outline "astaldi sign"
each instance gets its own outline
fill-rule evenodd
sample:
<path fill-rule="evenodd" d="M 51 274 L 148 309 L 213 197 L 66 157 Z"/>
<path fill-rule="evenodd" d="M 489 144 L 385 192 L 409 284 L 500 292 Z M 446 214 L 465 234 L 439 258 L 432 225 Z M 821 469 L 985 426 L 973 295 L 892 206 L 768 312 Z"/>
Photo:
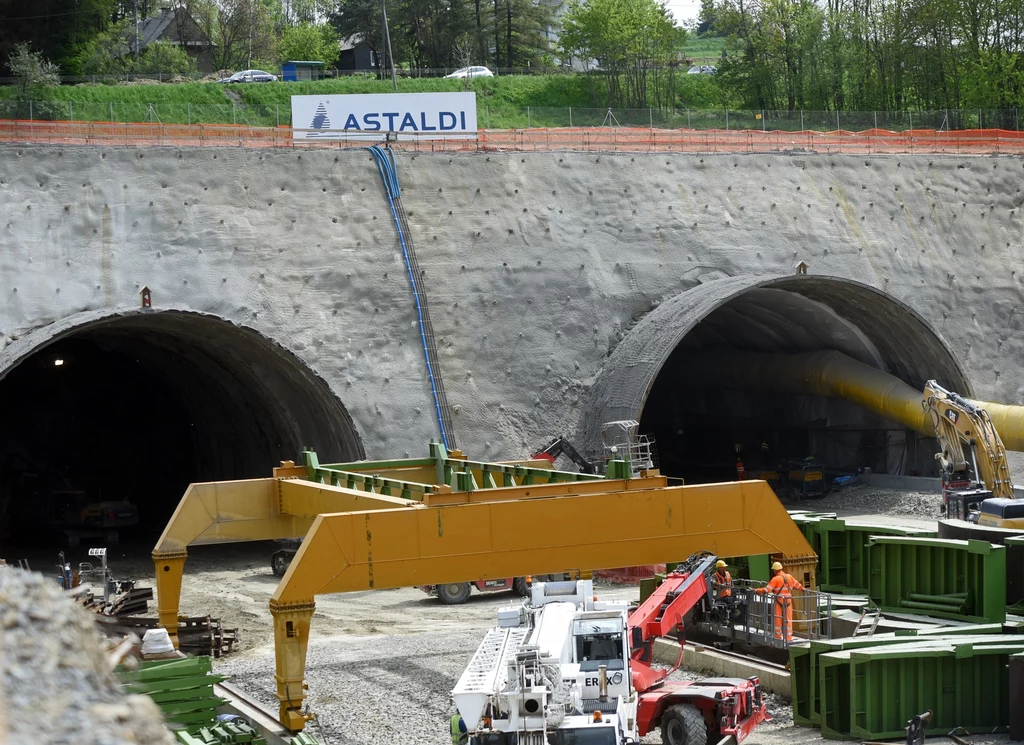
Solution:
<path fill-rule="evenodd" d="M 469 137 L 477 132 L 476 94 L 472 92 L 368 94 L 314 96 L 308 95 L 292 96 L 292 118 L 293 136 L 295 140 L 319 140 L 364 138 L 376 141 L 382 140 L 387 133 L 396 133 L 399 139 L 444 139 Z"/>

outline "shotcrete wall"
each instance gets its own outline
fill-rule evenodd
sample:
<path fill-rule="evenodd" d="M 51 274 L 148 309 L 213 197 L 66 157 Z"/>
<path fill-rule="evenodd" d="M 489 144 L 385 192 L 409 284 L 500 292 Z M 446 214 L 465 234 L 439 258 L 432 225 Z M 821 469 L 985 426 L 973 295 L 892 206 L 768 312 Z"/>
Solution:
<path fill-rule="evenodd" d="M 397 154 L 398 173 L 430 300 L 442 367 L 460 444 L 476 457 L 521 455 L 555 434 L 580 433 L 613 394 L 593 387 L 630 328 L 660 304 L 694 288 L 745 286 L 795 273 L 798 262 L 806 262 L 808 274 L 854 280 L 907 305 L 949 350 L 978 399 L 1024 402 L 1019 368 L 1024 357 L 1020 332 L 1023 162 L 1015 158 L 863 157 L 816 155 L 682 155 L 538 153 Z M 249 329 L 286 349 L 321 379 L 350 414 L 368 457 L 417 455 L 437 432 L 409 285 L 377 170 L 366 152 L 13 147 L 0 148 L 0 376 L 24 356 L 20 338 L 76 315 L 138 308 L 141 287 L 151 288 L 154 306 L 206 314 Z"/>

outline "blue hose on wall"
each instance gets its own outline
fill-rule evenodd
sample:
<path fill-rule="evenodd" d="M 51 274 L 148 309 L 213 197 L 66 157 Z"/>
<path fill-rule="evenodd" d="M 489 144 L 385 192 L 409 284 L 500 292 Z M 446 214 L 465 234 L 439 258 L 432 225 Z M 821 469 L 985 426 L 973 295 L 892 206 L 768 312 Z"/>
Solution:
<path fill-rule="evenodd" d="M 449 441 L 449 427 L 446 427 L 446 418 L 450 423 L 450 417 L 446 417 L 447 401 L 442 405 L 443 390 L 439 375 L 435 378 L 434 366 L 431 361 L 432 356 L 427 337 L 424 306 L 426 301 L 421 302 L 418 277 L 416 277 L 406 238 L 395 202 L 401 195 L 393 153 L 390 147 L 384 148 L 376 145 L 369 148 L 378 166 L 387 194 L 390 208 L 399 238 L 404 260 L 411 283 L 427 370 L 429 380 L 442 441 L 447 450 L 451 450 L 455 444 Z"/>

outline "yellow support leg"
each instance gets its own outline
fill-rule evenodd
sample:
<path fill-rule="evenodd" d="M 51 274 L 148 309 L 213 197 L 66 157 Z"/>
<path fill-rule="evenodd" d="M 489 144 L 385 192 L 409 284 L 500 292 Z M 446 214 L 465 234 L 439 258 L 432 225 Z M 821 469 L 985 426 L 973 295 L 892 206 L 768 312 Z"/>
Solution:
<path fill-rule="evenodd" d="M 309 717 L 301 712 L 307 686 L 304 680 L 305 664 L 311 621 L 315 607 L 314 601 L 277 604 L 271 600 L 270 607 L 274 622 L 275 645 L 277 650 L 275 679 L 277 686 L 276 697 L 279 702 L 279 720 L 287 728 L 294 731 L 302 730 Z"/>
<path fill-rule="evenodd" d="M 175 648 L 179 646 L 178 638 L 180 595 L 184 565 L 187 557 L 187 550 L 178 551 L 152 551 L 152 557 L 154 561 L 158 604 L 158 612 L 160 625 L 166 629 Z"/>

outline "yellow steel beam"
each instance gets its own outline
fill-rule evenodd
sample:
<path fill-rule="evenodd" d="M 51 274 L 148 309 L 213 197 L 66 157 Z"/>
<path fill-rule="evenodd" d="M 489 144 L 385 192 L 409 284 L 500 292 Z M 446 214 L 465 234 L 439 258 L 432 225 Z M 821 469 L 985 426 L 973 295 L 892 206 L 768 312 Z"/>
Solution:
<path fill-rule="evenodd" d="M 469 492 L 455 492 L 424 495 L 423 505 L 434 507 L 476 503 L 587 495 L 611 492 L 626 492 L 667 487 L 667 478 L 660 476 L 652 476 L 620 480 L 606 479 L 589 481 L 567 482 L 510 487 L 502 487 L 482 489 Z"/>
<path fill-rule="evenodd" d="M 152 554 L 155 570 L 159 621 L 168 631 L 176 647 L 181 584 L 188 546 L 219 543 L 266 540 L 305 536 L 317 514 L 324 512 L 408 508 L 421 506 L 403 499 L 284 478 L 262 479 L 191 484 L 166 527 Z M 290 475 L 290 469 L 275 469 L 276 474 Z"/>
<path fill-rule="evenodd" d="M 278 697 L 282 722 L 292 730 L 303 727 L 304 668 L 310 621 L 316 594 L 501 578 L 532 573 L 560 572 L 573 567 L 596 569 L 657 563 L 705 550 L 724 556 L 767 554 L 801 557 L 815 553 L 766 482 L 750 481 L 694 486 L 617 490 L 614 482 L 603 482 L 606 492 L 544 499 L 528 499 L 318 516 L 269 603 L 275 619 Z M 549 487 L 523 487 L 509 491 L 542 490 Z"/>

